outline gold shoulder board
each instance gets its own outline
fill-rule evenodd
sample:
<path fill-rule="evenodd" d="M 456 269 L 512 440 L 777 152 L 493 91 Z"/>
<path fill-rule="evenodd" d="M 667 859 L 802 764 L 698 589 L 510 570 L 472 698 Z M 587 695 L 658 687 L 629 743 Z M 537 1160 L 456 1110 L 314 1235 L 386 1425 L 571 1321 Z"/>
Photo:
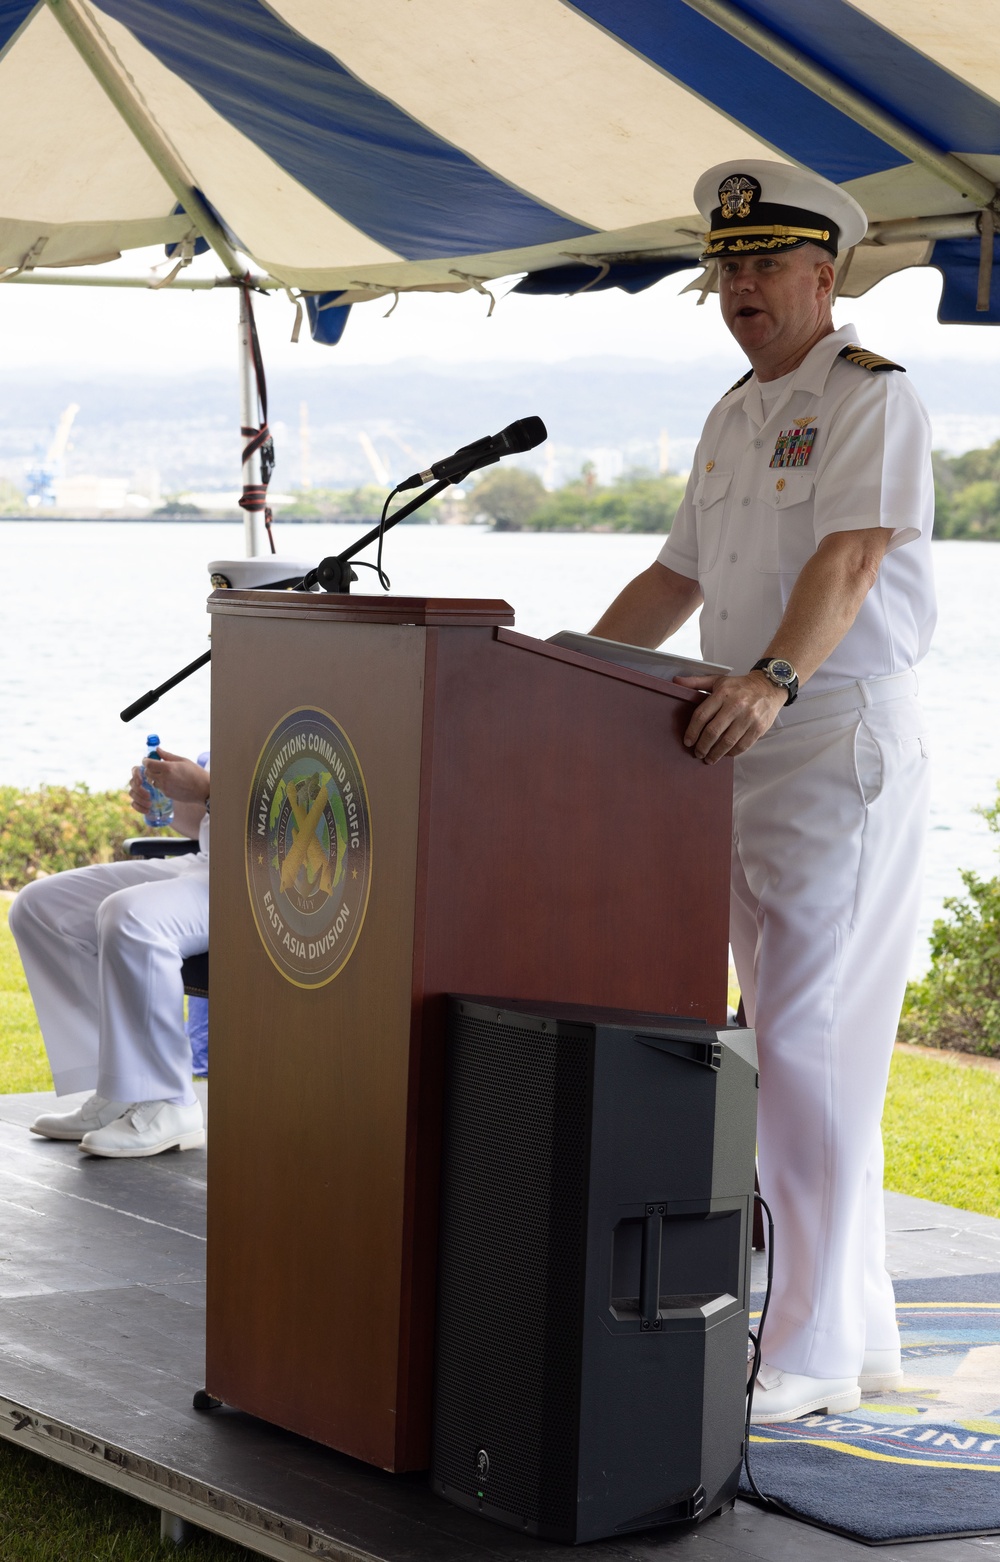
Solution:
<path fill-rule="evenodd" d="M 853 344 L 849 344 L 842 349 L 838 356 L 860 368 L 865 369 L 872 373 L 890 371 L 906 372 L 904 367 L 884 357 Z"/>
<path fill-rule="evenodd" d="M 751 368 L 725 392 L 723 396 L 727 396 L 748 382 L 751 378 L 754 372 Z"/>

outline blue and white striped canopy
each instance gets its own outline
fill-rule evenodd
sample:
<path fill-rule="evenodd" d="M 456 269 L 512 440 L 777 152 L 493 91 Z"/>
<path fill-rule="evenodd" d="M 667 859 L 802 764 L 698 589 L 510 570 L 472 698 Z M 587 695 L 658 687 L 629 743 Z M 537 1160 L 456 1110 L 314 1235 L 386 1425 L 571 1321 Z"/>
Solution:
<path fill-rule="evenodd" d="M 850 190 L 876 225 L 841 284 L 852 295 L 901 266 L 931 263 L 946 271 L 945 317 L 1000 320 L 1000 280 L 994 277 L 989 311 L 975 311 L 981 249 L 977 212 L 990 209 L 1000 175 L 1000 6 L 993 0 L 668 0 L 175 0 L 0 0 L 0 268 L 11 269 L 93 263 L 133 247 L 188 239 L 208 214 L 233 248 L 278 282 L 312 292 L 341 290 L 345 301 L 399 288 L 464 288 L 523 271 L 532 286 L 647 280 L 696 263 L 702 227 L 691 192 L 701 170 L 725 159 L 776 156 L 811 167 Z"/>

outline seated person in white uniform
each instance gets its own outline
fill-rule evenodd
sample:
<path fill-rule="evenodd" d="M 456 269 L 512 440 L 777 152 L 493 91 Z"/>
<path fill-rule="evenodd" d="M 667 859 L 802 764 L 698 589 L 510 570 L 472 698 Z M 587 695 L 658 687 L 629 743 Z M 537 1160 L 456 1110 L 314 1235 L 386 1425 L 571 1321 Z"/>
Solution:
<path fill-rule="evenodd" d="M 160 758 L 145 761 L 150 780 L 174 801 L 174 827 L 199 841 L 198 853 L 165 860 L 136 860 L 85 867 L 36 881 L 21 891 L 12 904 L 9 921 L 23 962 L 53 1076 L 56 1093 L 95 1092 L 71 1113 L 45 1113 L 32 1124 L 32 1131 L 50 1138 L 79 1141 L 81 1150 L 96 1156 L 131 1158 L 204 1145 L 204 1115 L 192 1087 L 191 1045 L 183 1024 L 182 960 L 208 947 L 208 898 L 209 772 L 194 761 L 160 750 Z M 133 770 L 130 787 L 131 805 L 143 815 L 151 803 L 138 768 Z"/>

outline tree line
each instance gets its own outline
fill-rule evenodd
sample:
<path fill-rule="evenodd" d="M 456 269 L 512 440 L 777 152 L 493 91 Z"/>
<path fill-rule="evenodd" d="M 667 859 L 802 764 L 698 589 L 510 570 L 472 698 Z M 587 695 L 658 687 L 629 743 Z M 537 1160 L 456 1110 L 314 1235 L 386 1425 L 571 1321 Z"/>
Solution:
<path fill-rule="evenodd" d="M 627 472 L 605 487 L 598 483 L 593 465 L 587 462 L 578 476 L 554 491 L 547 491 L 537 474 L 514 467 L 498 468 L 481 480 L 471 492 L 466 504 L 471 520 L 481 516 L 492 521 L 496 530 L 634 532 L 666 533 L 669 529 L 685 489 L 685 479 L 670 474 L 656 475 L 640 469 Z"/>
<path fill-rule="evenodd" d="M 609 484 L 600 484 L 593 465 L 586 462 L 578 476 L 554 490 L 547 490 L 537 474 L 517 467 L 499 466 L 489 471 L 464 496 L 453 489 L 413 515 L 412 522 L 482 520 L 501 530 L 668 533 L 684 491 L 686 478 L 672 474 L 657 475 L 643 469 L 628 470 Z M 952 458 L 936 451 L 933 456 L 936 508 L 934 536 L 941 539 L 1000 540 L 1000 442 Z M 278 517 L 290 521 L 377 521 L 386 494 L 382 488 L 369 484 L 346 490 L 315 488 L 299 492 L 291 501 L 275 507 Z M 12 482 L 0 479 L 0 515 L 29 514 L 24 496 Z M 195 517 L 203 513 L 179 494 L 153 512 L 150 518 Z"/>
<path fill-rule="evenodd" d="M 668 532 L 685 489 L 685 479 L 671 474 L 657 476 L 641 469 L 627 472 L 605 487 L 597 482 L 593 466 L 587 464 L 578 476 L 555 491 L 547 491 L 536 474 L 515 468 L 497 468 L 478 483 L 466 502 L 471 518 L 482 516 L 502 530 L 535 530 Z M 988 447 L 951 458 L 938 451 L 933 456 L 936 508 L 934 537 L 944 539 L 1000 540 L 1000 439 Z"/>
<path fill-rule="evenodd" d="M 934 536 L 940 538 L 1000 540 L 1000 439 L 988 447 L 950 458 L 938 452 L 933 456 L 936 506 Z"/>

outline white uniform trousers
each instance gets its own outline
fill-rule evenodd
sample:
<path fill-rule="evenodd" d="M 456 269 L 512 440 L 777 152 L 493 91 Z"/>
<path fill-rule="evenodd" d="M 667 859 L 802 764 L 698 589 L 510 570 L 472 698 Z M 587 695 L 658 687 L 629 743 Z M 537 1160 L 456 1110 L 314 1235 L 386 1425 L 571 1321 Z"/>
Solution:
<path fill-rule="evenodd" d="M 822 1378 L 857 1376 L 865 1350 L 898 1349 L 892 1285 L 886 1272 L 880 1123 L 891 1055 L 918 921 L 922 853 L 928 814 L 929 762 L 914 673 L 909 673 L 801 698 L 735 766 L 731 941 L 749 1023 L 756 1027 L 760 1066 L 758 1142 L 761 1190 L 775 1217 L 774 1286 L 762 1349 L 764 1359 L 782 1370 Z"/>
<path fill-rule="evenodd" d="M 106 1099 L 121 1101 L 163 1100 L 181 1104 L 193 1104 L 190 1043 L 183 1025 L 182 959 L 208 948 L 209 868 L 206 853 L 156 861 L 135 860 L 68 871 L 36 881 L 20 891 L 11 906 L 9 921 L 20 952 L 58 1094 L 94 1089 Z"/>

